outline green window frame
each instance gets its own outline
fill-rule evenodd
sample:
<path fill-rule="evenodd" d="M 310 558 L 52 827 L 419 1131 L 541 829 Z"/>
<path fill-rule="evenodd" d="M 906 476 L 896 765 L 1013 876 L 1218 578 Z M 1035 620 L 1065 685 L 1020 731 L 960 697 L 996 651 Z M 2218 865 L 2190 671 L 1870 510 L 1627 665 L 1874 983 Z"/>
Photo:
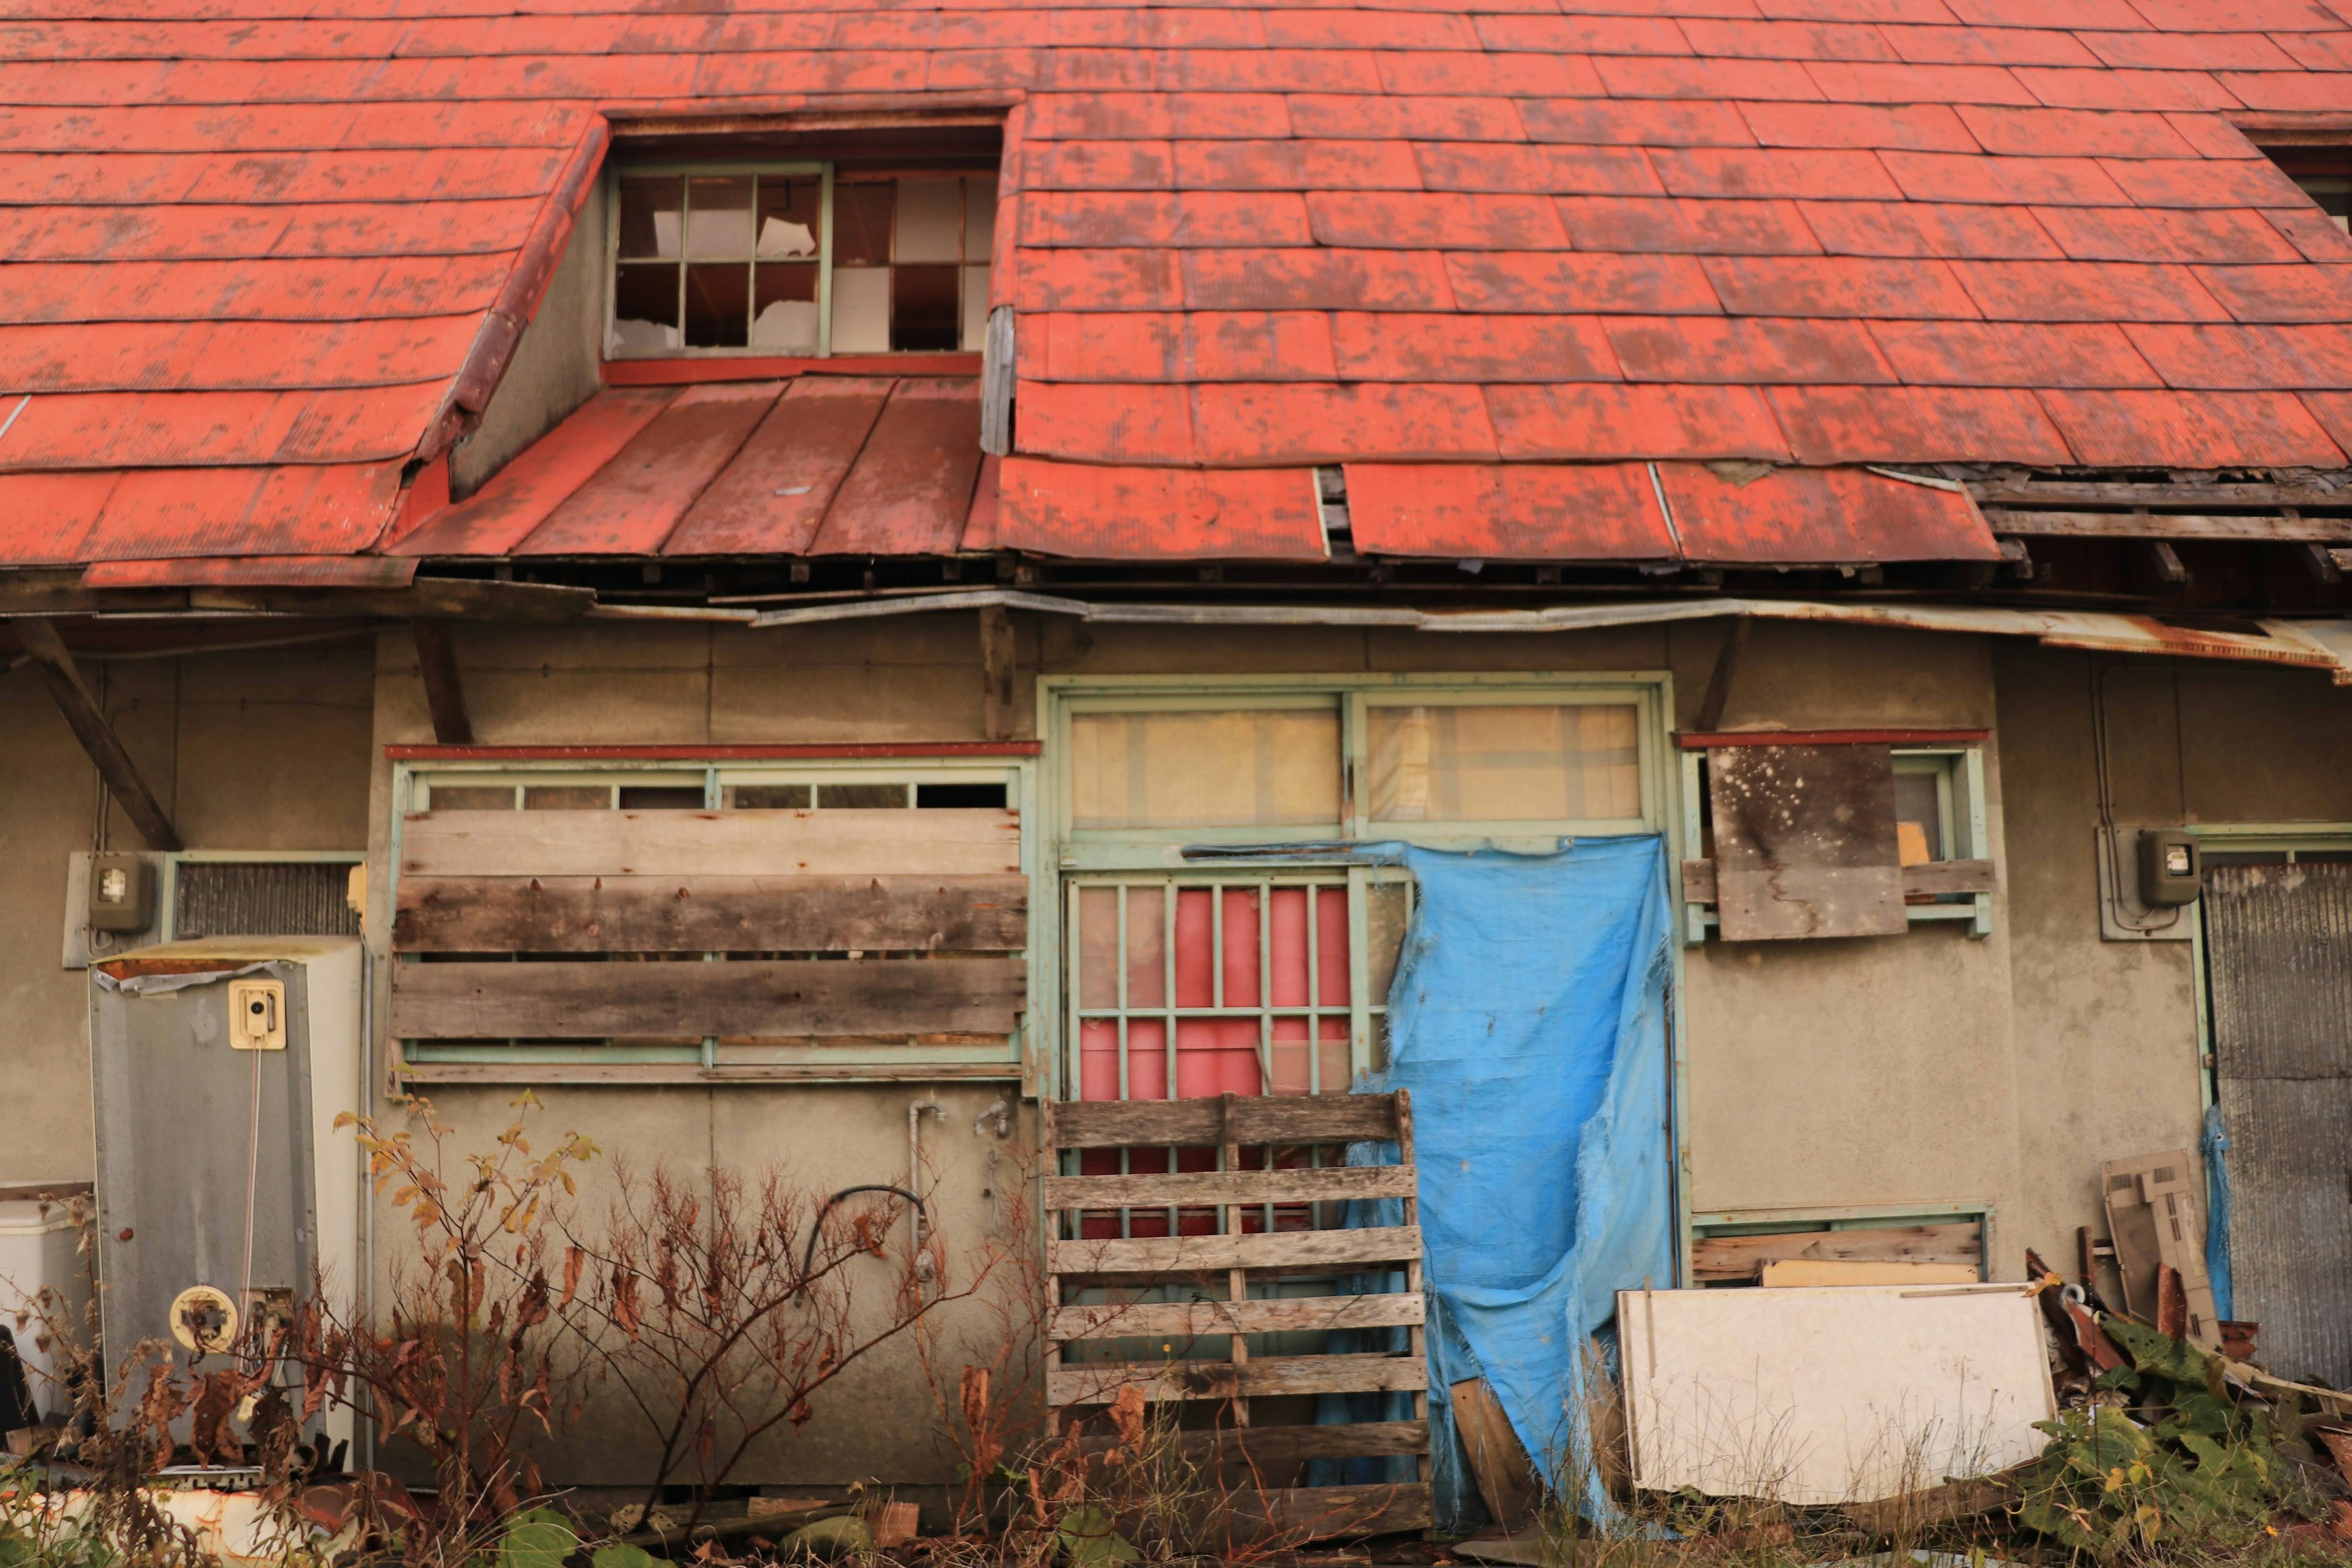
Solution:
<path fill-rule="evenodd" d="M 1039 718 L 1050 763 L 1035 829 L 1063 877 L 1060 899 L 1037 895 L 1032 906 L 1054 923 L 1032 932 L 1042 959 L 1052 960 L 1051 994 L 1062 1000 L 1037 1053 L 1052 1064 L 1048 1093 L 1075 1099 L 1082 1084 L 1081 1027 L 1091 1019 L 1116 1024 L 1124 1075 L 1130 1024 L 1196 1015 L 1169 1005 L 1173 980 L 1158 1003 L 1129 1006 L 1122 963 L 1118 995 L 1107 1005 L 1078 994 L 1079 900 L 1088 889 L 1162 889 L 1171 901 L 1180 889 L 1345 887 L 1352 970 L 1346 1012 L 1350 1080 L 1384 1061 L 1385 988 L 1378 978 L 1391 973 L 1411 906 L 1412 879 L 1402 870 L 1357 863 L 1354 845 L 1394 841 L 1450 849 L 1492 847 L 1530 852 L 1552 848 L 1563 838 L 1675 832 L 1676 773 L 1665 765 L 1671 685 L 1664 672 L 1539 673 L 1198 678 L 1045 678 L 1040 681 Z M 1329 820 L 1268 826 L 1204 824 L 1177 827 L 1075 827 L 1073 721 L 1091 713 L 1286 711 L 1330 712 L 1336 722 L 1337 806 Z M 1386 709 L 1529 706 L 1631 706 L 1636 780 L 1634 809 L 1623 815 L 1524 820 L 1404 821 L 1374 817 L 1370 807 L 1372 720 Z M 1258 1017 L 1263 1063 L 1271 1050 L 1275 1018 L 1309 1016 L 1309 1040 L 1338 1007 L 1223 1006 L 1223 997 L 1202 1016 Z M 1328 845 L 1328 853 L 1286 857 L 1278 866 L 1247 858 L 1252 845 Z M 1337 1092 L 1321 1053 L 1307 1051 L 1315 1092 Z M 1226 859 L 1199 857 L 1202 847 L 1231 847 L 1244 853 Z M 1402 892 L 1402 910 L 1378 908 Z"/>
<path fill-rule="evenodd" d="M 991 275 L 997 173 L 966 168 L 843 174 L 829 159 L 761 162 L 633 162 L 616 164 L 606 173 L 605 358 L 832 357 L 835 353 L 972 353 L 983 345 Z M 954 343 L 892 347 L 897 312 L 907 307 L 897 286 L 908 271 L 952 272 Z M 954 256 L 902 257 L 901 186 L 949 183 L 956 184 Z M 814 336 L 805 342 L 760 342 L 763 279 L 782 269 L 803 268 L 814 271 Z M 748 251 L 698 255 L 697 195 L 718 181 L 749 181 Z M 768 225 L 763 199 L 772 184 L 817 181 L 815 252 L 761 252 Z M 891 253 L 879 259 L 843 253 L 837 244 L 837 220 L 847 210 L 849 192 L 887 181 L 892 186 Z M 724 268 L 743 268 L 741 342 L 691 342 L 692 291 L 698 272 L 722 283 Z M 653 249 L 634 252 L 625 224 L 625 186 L 634 181 L 679 181 L 675 242 L 656 239 Z M 676 272 L 670 322 L 622 313 L 625 273 L 641 272 L 650 283 L 655 268 Z M 838 342 L 836 314 L 853 280 L 859 321 L 871 331 L 873 284 L 880 283 L 883 342 Z M 642 342 L 655 329 L 676 334 L 666 345 Z"/>
<path fill-rule="evenodd" d="M 1977 743 L 1897 744 L 1891 749 L 1898 782 L 1905 777 L 1932 779 L 1936 796 L 1938 860 L 1992 859 L 1983 746 Z M 1906 922 L 1965 921 L 1969 937 L 1980 940 L 1991 934 L 1993 898 L 1989 892 L 1941 895 L 1933 902 L 1906 905 Z M 1703 843 L 1707 795 L 1704 773 L 1705 752 L 1694 750 L 1681 752 L 1683 841 L 1693 847 Z M 1683 939 L 1685 946 L 1702 945 L 1719 921 L 1714 907 L 1685 900 Z"/>
<path fill-rule="evenodd" d="M 397 909 L 403 826 L 410 813 L 432 809 L 435 791 L 509 789 L 520 811 L 530 789 L 605 790 L 608 805 L 586 809 L 650 809 L 656 805 L 626 802 L 624 790 L 693 791 L 698 799 L 659 803 L 678 809 L 723 810 L 737 805 L 736 791 L 811 789 L 810 805 L 822 811 L 828 790 L 862 792 L 835 804 L 868 807 L 889 805 L 869 793 L 895 787 L 906 791 L 907 809 L 919 809 L 918 791 L 926 785 L 1003 787 L 1004 805 L 1022 816 L 1021 868 L 1034 886 L 1037 874 L 1035 830 L 1036 765 L 1033 759 L 949 757 L 768 761 L 402 762 L 394 763 L 386 909 Z M 620 1045 L 571 1042 L 439 1043 L 391 1039 L 398 1062 L 425 1067 L 437 1081 L 562 1081 L 562 1069 L 630 1064 L 647 1070 L 675 1069 L 674 1079 L 648 1077 L 644 1081 L 740 1082 L 978 1079 L 1032 1082 L 1027 1040 L 1039 1010 L 1034 1001 L 1003 1043 L 908 1042 L 878 1049 L 871 1043 L 782 1043 L 729 1047 L 713 1037 L 694 1045 Z M 1045 995 L 1036 937 L 1040 919 L 1033 899 L 1025 960 L 1030 997 Z M 740 803 L 746 808 L 800 808 L 790 799 Z M 421 961 L 394 952 L 392 963 Z"/>

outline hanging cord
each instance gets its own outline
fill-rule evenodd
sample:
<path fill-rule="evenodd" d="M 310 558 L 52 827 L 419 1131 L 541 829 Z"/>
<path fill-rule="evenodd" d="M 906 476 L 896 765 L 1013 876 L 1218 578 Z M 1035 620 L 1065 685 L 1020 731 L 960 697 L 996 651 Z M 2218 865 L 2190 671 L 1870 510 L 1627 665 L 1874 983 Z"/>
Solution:
<path fill-rule="evenodd" d="M 2139 915 L 2129 914 L 2124 886 L 2119 836 L 2114 816 L 2112 771 L 2109 754 L 2109 726 L 2106 710 L 2106 680 L 2121 665 L 2112 662 L 2103 667 L 2094 666 L 2093 721 L 2100 829 L 2100 853 L 2104 859 L 2116 924 L 2131 931 L 2147 933 L 2168 931 L 2179 925 L 2183 910 L 2176 906 L 2164 919 L 2151 921 L 2141 917 L 2152 912 L 2142 905 Z"/>
<path fill-rule="evenodd" d="M 913 1193 L 893 1184 L 856 1184 L 831 1194 L 820 1207 L 813 1222 L 803 1266 L 803 1276 L 806 1277 L 812 1266 L 814 1249 L 821 1236 L 823 1221 L 831 1209 L 845 1198 L 863 1193 L 887 1193 L 906 1199 L 919 1215 L 924 1212 L 923 1202 Z"/>
<path fill-rule="evenodd" d="M 244 1358 L 247 1372 L 258 1371 L 262 1353 L 257 1342 L 258 1315 L 252 1311 L 251 1280 L 255 1241 L 259 1137 L 262 1098 L 262 1051 L 248 1051 L 251 1061 L 251 1091 L 248 1132 L 248 1170 L 244 1211 L 244 1231 L 239 1299 L 236 1304 L 246 1345 Z"/>

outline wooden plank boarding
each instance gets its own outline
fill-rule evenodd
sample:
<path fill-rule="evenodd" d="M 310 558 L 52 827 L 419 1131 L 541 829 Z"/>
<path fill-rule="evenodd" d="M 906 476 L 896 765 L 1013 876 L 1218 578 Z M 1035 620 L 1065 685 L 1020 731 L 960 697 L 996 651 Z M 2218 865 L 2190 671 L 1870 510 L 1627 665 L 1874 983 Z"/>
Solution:
<path fill-rule="evenodd" d="M 1026 943 L 1027 882 L 1020 876 L 892 877 L 793 876 L 549 876 L 541 877 L 404 877 L 399 883 L 393 942 L 395 951 L 440 952 L 1014 952 Z"/>
<path fill-rule="evenodd" d="M 1015 957 L 832 961 L 449 963 L 394 963 L 389 1033 L 410 1039 L 721 1036 L 776 1037 L 935 1034 L 1003 1035 L 1013 1027 L 1025 994 L 1025 963 Z"/>
<path fill-rule="evenodd" d="M 1043 1204 L 1075 1226 L 1085 1213 L 1179 1208 L 1216 1212 L 1220 1235 L 1053 1239 L 1048 1255 L 1047 1400 L 1066 1419 L 1135 1388 L 1150 1402 L 1216 1404 L 1217 1428 L 1181 1436 L 1187 1453 L 1244 1465 L 1258 1488 L 1226 1502 L 1234 1539 L 1292 1542 L 1431 1527 L 1434 1515 L 1426 1474 L 1427 1368 L 1409 1096 L 1223 1097 L 1199 1100 L 1052 1103 L 1045 1109 L 1049 1150 L 1212 1148 L 1219 1151 L 1219 1170 L 1045 1177 Z M 1252 1399 L 1359 1391 L 1412 1393 L 1414 1419 L 1326 1426 L 1263 1426 L 1253 1424 Z M 1357 1230 L 1245 1230 L 1249 1216 L 1272 1205 L 1318 1205 L 1352 1198 L 1402 1199 L 1405 1224 Z M 1409 1454 L 1415 1458 L 1413 1481 L 1379 1487 L 1265 1488 L 1262 1478 L 1313 1458 Z M 1351 1270 L 1385 1264 L 1402 1268 L 1404 1291 L 1349 1296 L 1252 1298 L 1252 1279 Z M 1248 1337 L 1262 1333 L 1405 1328 L 1408 1352 L 1252 1355 Z M 1225 1359 L 1118 1362 L 1070 1359 L 1072 1344 L 1130 1340 L 1173 1342 L 1224 1338 Z M 1392 1166 L 1272 1167 L 1276 1150 L 1336 1146 L 1365 1139 L 1395 1139 L 1402 1163 Z M 1200 1300 L 1121 1302 L 1117 1294 L 1179 1277 L 1192 1281 Z M 1112 1301 L 1066 1303 L 1066 1284 L 1109 1285 Z"/>
<path fill-rule="evenodd" d="M 1059 1275 L 1136 1274 L 1152 1276 L 1185 1276 L 1238 1268 L 1256 1272 L 1324 1270 L 1381 1263 L 1402 1265 L 1420 1256 L 1423 1243 L 1417 1226 L 1392 1227 L 1160 1237 L 1056 1240 L 1051 1244 L 1051 1268 Z"/>
<path fill-rule="evenodd" d="M 1048 1378 L 1048 1401 L 1056 1405 L 1110 1403 L 1125 1386 L 1135 1385 L 1150 1400 L 1223 1400 L 1256 1395 L 1426 1390 L 1426 1367 L 1412 1358 L 1383 1354 L 1325 1354 L 1250 1360 L 1118 1363 L 1066 1363 Z"/>
<path fill-rule="evenodd" d="M 1003 876 L 1021 873 L 1019 814 L 998 808 L 903 809 L 746 810 L 444 811 L 412 814 L 403 823 L 401 877 L 714 876 Z"/>
<path fill-rule="evenodd" d="M 1119 1175 L 1047 1177 L 1045 1185 L 1045 1206 L 1051 1210 L 1170 1206 L 1255 1205 L 1389 1197 L 1411 1197 L 1414 1187 L 1414 1173 L 1405 1166 L 1145 1173 Z"/>

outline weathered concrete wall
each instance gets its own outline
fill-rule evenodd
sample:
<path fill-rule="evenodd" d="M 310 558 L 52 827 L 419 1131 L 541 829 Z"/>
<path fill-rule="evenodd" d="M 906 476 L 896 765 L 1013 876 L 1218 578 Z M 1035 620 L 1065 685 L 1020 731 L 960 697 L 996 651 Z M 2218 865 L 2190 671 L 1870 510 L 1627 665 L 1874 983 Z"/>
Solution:
<path fill-rule="evenodd" d="M 565 252 L 535 315 L 522 334 L 476 430 L 450 453 L 453 496 L 464 500 L 527 446 L 594 395 L 601 385 L 607 205 L 599 189 L 583 205 Z"/>
<path fill-rule="evenodd" d="M 144 777 L 192 849 L 353 851 L 364 846 L 372 702 L 369 648 L 364 641 L 157 659 L 89 661 L 83 667 Z M 6 1089 L 0 1096 L 0 1182 L 88 1178 L 93 1170 L 85 973 L 60 967 L 67 867 L 73 850 L 145 847 L 118 807 L 100 821 L 97 775 L 35 671 L 21 667 L 0 680 L 0 1005 L 9 1024 L 0 1048 Z"/>

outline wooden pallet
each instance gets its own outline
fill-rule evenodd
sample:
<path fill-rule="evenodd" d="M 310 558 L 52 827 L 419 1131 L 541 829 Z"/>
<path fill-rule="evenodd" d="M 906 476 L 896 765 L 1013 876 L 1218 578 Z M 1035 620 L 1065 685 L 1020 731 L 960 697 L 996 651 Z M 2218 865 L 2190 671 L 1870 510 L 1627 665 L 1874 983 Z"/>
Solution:
<path fill-rule="evenodd" d="M 1153 1403 L 1207 1408 L 1208 1430 L 1188 1422 L 1179 1440 L 1188 1456 L 1254 1478 L 1282 1474 L 1307 1459 L 1410 1455 L 1416 1460 L 1411 1483 L 1319 1488 L 1257 1486 L 1244 1510 L 1260 1535 L 1299 1541 L 1427 1529 L 1432 1524 L 1421 1257 L 1409 1094 L 1242 1098 L 1165 1101 L 1068 1102 L 1047 1106 L 1047 1141 L 1057 1171 L 1065 1151 L 1216 1149 L 1218 1170 L 1047 1177 L 1043 1202 L 1054 1223 L 1048 1264 L 1047 1397 L 1060 1421 L 1076 1420 L 1133 1387 Z M 1410 1391 L 1415 1419 L 1339 1426 L 1254 1426 L 1251 1401 L 1277 1395 Z M 1381 1228 L 1244 1231 L 1242 1217 L 1251 1209 L 1383 1196 L 1402 1199 L 1404 1224 Z M 1244 1336 L 1255 1332 L 1405 1327 L 1410 1348 L 1403 1353 L 1251 1356 Z M 1080 1235 L 1084 1214 L 1139 1209 L 1216 1210 L 1218 1234 L 1088 1239 Z M 1082 1342 L 1228 1335 L 1228 1358 L 1110 1362 L 1066 1360 L 1063 1347 Z M 1405 1273 L 1402 1293 L 1250 1300 L 1250 1281 L 1386 1268 Z M 1394 1167 L 1250 1168 L 1244 1152 L 1385 1139 L 1398 1142 L 1402 1163 Z M 1118 1289 L 1186 1282 L 1216 1291 L 1216 1300 L 1116 1304 Z M 1113 1304 L 1078 1304 L 1065 1300 L 1070 1286 L 1112 1286 Z"/>

